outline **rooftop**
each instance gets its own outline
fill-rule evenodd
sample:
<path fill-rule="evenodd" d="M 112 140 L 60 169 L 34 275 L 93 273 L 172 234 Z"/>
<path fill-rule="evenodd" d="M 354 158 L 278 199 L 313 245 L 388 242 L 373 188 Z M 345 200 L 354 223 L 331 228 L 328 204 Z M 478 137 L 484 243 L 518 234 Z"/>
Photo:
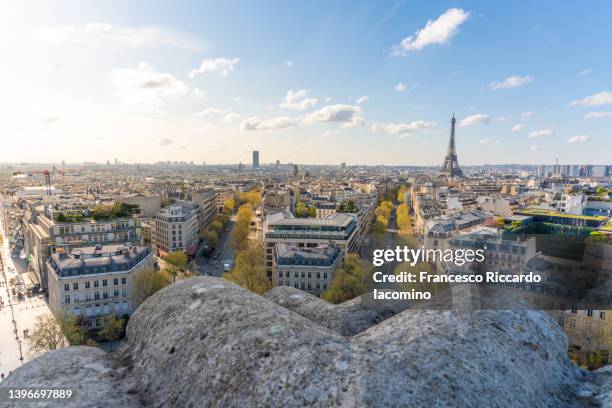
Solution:
<path fill-rule="evenodd" d="M 70 252 L 60 252 L 52 254 L 48 263 L 50 269 L 59 277 L 68 277 L 102 273 L 126 271 L 132 268 L 146 257 L 151 254 L 151 250 L 146 247 L 130 246 L 120 245 L 99 245 L 73 248 Z"/>

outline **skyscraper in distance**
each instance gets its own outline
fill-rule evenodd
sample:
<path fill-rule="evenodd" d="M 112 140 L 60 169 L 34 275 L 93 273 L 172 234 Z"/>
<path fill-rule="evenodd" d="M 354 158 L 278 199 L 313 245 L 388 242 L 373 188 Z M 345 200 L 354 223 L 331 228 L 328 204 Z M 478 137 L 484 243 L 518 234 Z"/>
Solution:
<path fill-rule="evenodd" d="M 259 151 L 253 151 L 252 154 L 252 159 L 253 169 L 258 169 L 260 168 L 259 161 Z"/>

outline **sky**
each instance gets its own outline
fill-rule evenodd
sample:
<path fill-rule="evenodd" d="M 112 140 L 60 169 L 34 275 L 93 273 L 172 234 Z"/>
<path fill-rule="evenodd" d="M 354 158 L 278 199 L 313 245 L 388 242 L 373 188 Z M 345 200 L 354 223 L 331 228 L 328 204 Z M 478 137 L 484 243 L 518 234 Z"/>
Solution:
<path fill-rule="evenodd" d="M 205 1 L 5 2 L 0 9 L 0 162 L 104 162 L 116 159 L 123 162 L 191 161 L 210 164 L 251 163 L 251 150 L 259 150 L 261 163 L 339 164 L 440 165 L 444 159 L 453 112 L 457 119 L 456 139 L 460 164 L 526 163 L 609 164 L 612 143 L 612 1 L 559 2 L 555 1 L 267 1 Z"/>

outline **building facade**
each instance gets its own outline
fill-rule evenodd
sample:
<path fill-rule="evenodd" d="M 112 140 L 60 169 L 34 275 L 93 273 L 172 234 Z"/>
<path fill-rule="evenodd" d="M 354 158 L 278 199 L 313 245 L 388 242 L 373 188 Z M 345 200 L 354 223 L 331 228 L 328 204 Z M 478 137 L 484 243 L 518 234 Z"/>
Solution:
<path fill-rule="evenodd" d="M 150 249 L 145 247 L 117 245 L 98 245 L 94 246 L 76 247 L 69 250 L 53 253 L 47 262 L 49 273 L 49 307 L 55 313 L 67 312 L 76 316 L 81 316 L 86 319 L 87 327 L 96 328 L 103 326 L 103 317 L 109 315 L 131 315 L 135 306 L 132 299 L 132 289 L 135 275 L 139 270 L 153 267 L 153 257 Z"/>
<path fill-rule="evenodd" d="M 274 263 L 274 246 L 278 243 L 290 244 L 300 248 L 315 248 L 332 244 L 341 250 L 343 254 L 357 251 L 358 247 L 357 235 L 358 231 L 357 217 L 353 214 L 337 213 L 326 218 L 297 218 L 287 212 L 278 212 L 266 216 L 263 228 L 264 243 L 266 252 L 266 268 L 269 278 L 272 278 Z"/>
<path fill-rule="evenodd" d="M 341 264 L 343 256 L 342 251 L 334 246 L 327 245 L 314 248 L 301 248 L 294 245 L 282 243 L 277 243 L 274 247 L 274 271 L 272 277 L 273 286 L 289 286 L 306 291 L 319 297 L 329 286 L 335 275 L 336 271 Z"/>
<path fill-rule="evenodd" d="M 163 256 L 173 252 L 185 252 L 189 253 L 195 251 L 199 238 L 200 223 L 199 220 L 199 206 L 195 203 L 187 201 L 181 201 L 160 210 L 156 215 L 152 238 L 153 248 L 157 256 Z"/>

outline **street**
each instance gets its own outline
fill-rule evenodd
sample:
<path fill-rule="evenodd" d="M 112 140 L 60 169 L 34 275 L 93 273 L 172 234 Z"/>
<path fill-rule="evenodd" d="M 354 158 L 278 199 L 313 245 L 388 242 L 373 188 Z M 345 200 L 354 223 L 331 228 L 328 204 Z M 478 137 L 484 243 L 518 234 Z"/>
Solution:
<path fill-rule="evenodd" d="M 44 295 L 26 296 L 20 301 L 17 296 L 11 295 L 10 282 L 18 273 L 9 252 L 9 236 L 0 218 L 0 233 L 5 237 L 0 248 L 0 298 L 2 302 L 0 309 L 0 371 L 5 377 L 13 370 L 33 357 L 28 352 L 27 343 L 24 338 L 24 330 L 32 331 L 35 327 L 36 317 L 51 313 L 44 299 Z"/>
<path fill-rule="evenodd" d="M 229 263 L 233 267 L 235 260 L 235 251 L 229 244 L 231 233 L 236 221 L 236 217 L 234 214 L 228 222 L 226 226 L 221 233 L 215 250 L 211 256 L 207 258 L 203 256 L 202 257 L 203 245 L 201 245 L 196 254 L 195 262 L 198 272 L 202 274 L 208 274 L 217 277 L 221 277 L 224 272 L 224 264 Z M 215 258 L 216 251 L 219 251 L 219 255 Z"/>

